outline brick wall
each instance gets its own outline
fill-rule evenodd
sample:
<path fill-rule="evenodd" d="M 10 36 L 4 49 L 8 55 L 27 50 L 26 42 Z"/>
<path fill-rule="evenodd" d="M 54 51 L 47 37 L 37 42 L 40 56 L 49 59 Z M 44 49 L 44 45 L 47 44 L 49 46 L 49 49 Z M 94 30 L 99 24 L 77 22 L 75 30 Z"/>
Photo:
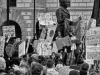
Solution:
<path fill-rule="evenodd" d="M 85 20 L 89 20 L 91 16 L 92 12 L 93 4 L 94 4 L 94 0 L 71 0 L 71 4 L 70 8 L 67 9 L 70 11 L 71 17 L 70 19 L 72 20 L 77 19 L 78 16 L 80 15 L 84 15 Z M 56 13 L 54 12 L 58 9 L 56 8 L 59 8 L 59 0 L 47 0 L 47 4 L 46 4 L 48 9 L 47 12 L 49 12 Z M 53 5 L 53 3 L 56 3 L 56 5 Z M 55 1 L 57 2 L 54 2 Z"/>
<path fill-rule="evenodd" d="M 34 6 L 34 0 L 16 0 L 17 2 L 16 6 L 17 5 L 15 8 L 11 8 L 9 9 L 13 9 L 13 19 L 11 19 L 15 21 L 18 20 L 17 22 L 18 22 L 22 30 L 23 39 L 25 39 L 27 37 L 32 37 L 33 35 L 34 25 L 33 21 L 34 23 L 34 18 L 32 17 L 34 17 L 33 13 L 35 12 L 33 12 Z M 93 4 L 94 0 L 71 0 L 71 7 L 68 8 L 69 12 L 70 10 L 71 18 L 69 19 L 73 20 L 75 19 L 80 15 L 84 15 L 87 22 L 88 19 L 90 19 L 92 12 Z M 37 13 L 40 12 L 45 12 L 45 11 L 53 14 L 53 18 L 56 18 L 55 13 L 56 11 L 59 7 L 59 0 L 35 0 L 36 2 L 36 12 L 35 10 L 36 14 L 35 17 L 37 17 Z M 1 2 L 0 7 L 4 7 L 3 8 L 4 9 L 6 5 L 6 2 L 3 1 L 5 0 L 0 0 L 1 1 L 0 4 Z M 1 18 L 5 18 L 7 17 L 3 17 Z M 22 22 L 19 21 L 23 20 L 22 21 Z M 19 14 L 19 19 L 18 17 Z M 1 10 L 2 8 L 0 8 Z"/>

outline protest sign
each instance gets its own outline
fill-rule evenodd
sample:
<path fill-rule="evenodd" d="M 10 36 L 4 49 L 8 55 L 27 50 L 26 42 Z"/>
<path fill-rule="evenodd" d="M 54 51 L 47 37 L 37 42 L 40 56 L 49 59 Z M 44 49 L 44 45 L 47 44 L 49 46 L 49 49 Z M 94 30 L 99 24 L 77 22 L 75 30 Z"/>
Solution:
<path fill-rule="evenodd" d="M 38 16 L 38 18 L 40 25 L 44 25 L 49 26 L 47 25 L 52 25 L 57 22 L 55 21 L 57 20 L 54 20 L 52 13 L 39 13 Z"/>
<path fill-rule="evenodd" d="M 89 28 L 97 27 L 96 26 L 96 19 L 91 18 L 88 24 Z"/>
<path fill-rule="evenodd" d="M 86 36 L 96 35 L 100 35 L 100 27 L 94 27 L 96 28 L 92 28 L 86 31 Z"/>
<path fill-rule="evenodd" d="M 11 37 L 15 37 L 16 36 L 15 33 L 15 26 L 3 26 L 3 36 L 6 36 L 7 35 Z"/>
<path fill-rule="evenodd" d="M 25 41 L 23 42 L 19 45 L 19 53 L 18 51 L 19 57 L 23 55 L 25 55 Z"/>
<path fill-rule="evenodd" d="M 46 40 L 48 40 L 50 43 L 52 41 L 54 36 L 55 32 L 57 26 L 55 24 L 54 26 L 48 27 L 47 37 Z"/>
<path fill-rule="evenodd" d="M 51 55 L 51 46 L 50 45 L 51 43 L 44 41 L 45 42 L 40 42 L 37 47 L 37 51 L 38 55 L 42 55 L 46 56 L 47 54 L 47 56 L 50 55 Z"/>
<path fill-rule="evenodd" d="M 93 46 L 86 46 L 86 60 L 90 59 L 89 60 L 91 59 L 92 60 L 100 60 L 100 46 L 95 46 L 91 45 Z"/>
<path fill-rule="evenodd" d="M 4 51 L 5 41 L 5 37 L 4 36 L 0 36 L 0 56 L 4 56 Z"/>
<path fill-rule="evenodd" d="M 61 49 L 65 46 L 71 46 L 72 42 L 71 44 L 71 38 L 70 40 L 69 36 L 67 36 L 65 37 L 60 39 L 55 41 L 55 42 L 59 51 Z"/>
<path fill-rule="evenodd" d="M 100 44 L 100 27 L 94 27 L 96 28 L 92 28 L 86 31 L 86 45 L 89 45 Z"/>
<path fill-rule="evenodd" d="M 94 35 L 90 36 L 86 36 L 86 45 L 91 45 L 100 44 L 100 35 Z"/>
<path fill-rule="evenodd" d="M 46 28 L 43 28 L 40 36 L 40 39 L 45 39 L 47 31 L 46 32 Z"/>

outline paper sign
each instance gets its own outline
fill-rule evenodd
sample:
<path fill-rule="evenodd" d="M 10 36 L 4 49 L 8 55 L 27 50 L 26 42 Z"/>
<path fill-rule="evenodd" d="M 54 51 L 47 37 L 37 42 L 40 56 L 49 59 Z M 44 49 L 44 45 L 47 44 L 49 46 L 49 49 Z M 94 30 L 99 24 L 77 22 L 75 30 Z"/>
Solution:
<path fill-rule="evenodd" d="M 4 51 L 5 41 L 5 37 L 4 36 L 0 36 L 0 56 L 4 56 Z"/>
<path fill-rule="evenodd" d="M 40 42 L 37 47 L 37 51 L 38 55 L 41 55 L 46 56 L 51 55 L 51 48 L 50 44 L 52 43 L 47 42 L 43 41 L 45 42 Z"/>
<path fill-rule="evenodd" d="M 89 60 L 87 59 L 92 60 L 100 60 L 100 46 L 86 46 L 86 60 Z"/>
<path fill-rule="evenodd" d="M 50 43 L 52 41 L 54 36 L 55 32 L 57 26 L 55 25 L 56 26 L 52 26 L 48 28 L 47 36 L 46 41 L 47 39 Z"/>
<path fill-rule="evenodd" d="M 15 26 L 3 26 L 3 36 L 6 36 L 15 37 Z"/>
<path fill-rule="evenodd" d="M 96 19 L 91 18 L 88 25 L 91 29 L 92 28 L 96 27 Z"/>
<path fill-rule="evenodd" d="M 19 57 L 23 55 L 25 55 L 25 41 L 23 42 L 19 45 L 19 54 L 18 52 L 19 56 Z"/>
<path fill-rule="evenodd" d="M 90 36 L 86 36 L 86 45 L 91 45 L 100 44 L 100 35 L 94 35 Z"/>
<path fill-rule="evenodd" d="M 49 25 L 54 25 L 52 24 L 56 23 L 56 19 L 54 20 L 52 13 L 39 13 L 38 16 L 38 18 L 40 25 L 44 25 L 48 26 Z"/>
<path fill-rule="evenodd" d="M 47 32 L 45 28 L 43 28 L 40 36 L 40 39 L 45 39 L 46 35 Z"/>
<path fill-rule="evenodd" d="M 96 35 L 100 35 L 100 27 L 94 27 L 96 28 L 92 28 L 86 31 L 86 36 Z"/>

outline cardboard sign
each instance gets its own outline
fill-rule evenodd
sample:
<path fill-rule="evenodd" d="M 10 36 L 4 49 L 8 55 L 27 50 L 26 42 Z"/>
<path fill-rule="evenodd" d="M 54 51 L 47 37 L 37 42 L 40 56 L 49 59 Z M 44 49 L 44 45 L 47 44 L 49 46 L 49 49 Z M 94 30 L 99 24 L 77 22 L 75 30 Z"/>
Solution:
<path fill-rule="evenodd" d="M 86 60 L 89 60 L 87 59 L 92 60 L 100 60 L 100 46 L 86 46 Z"/>
<path fill-rule="evenodd" d="M 5 37 L 4 36 L 0 36 L 0 56 L 4 56 L 4 51 L 5 41 Z"/>
<path fill-rule="evenodd" d="M 19 56 L 19 57 L 23 55 L 25 55 L 25 41 L 23 42 L 19 45 L 19 54 L 18 52 Z"/>
<path fill-rule="evenodd" d="M 3 26 L 3 36 L 8 36 L 13 37 L 17 36 L 15 34 L 15 26 Z"/>
<path fill-rule="evenodd" d="M 71 46 L 72 42 L 71 44 L 71 38 L 70 40 L 69 36 L 67 36 L 65 37 L 60 39 L 55 41 L 55 42 L 59 51 L 61 49 L 65 46 Z"/>

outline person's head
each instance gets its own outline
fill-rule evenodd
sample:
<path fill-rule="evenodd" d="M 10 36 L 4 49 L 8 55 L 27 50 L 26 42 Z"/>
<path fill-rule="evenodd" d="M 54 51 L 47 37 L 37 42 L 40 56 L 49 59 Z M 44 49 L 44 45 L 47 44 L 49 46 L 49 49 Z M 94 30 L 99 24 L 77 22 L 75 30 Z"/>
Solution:
<path fill-rule="evenodd" d="M 73 70 L 69 72 L 69 75 L 79 75 L 79 72 L 75 70 Z"/>
<path fill-rule="evenodd" d="M 61 36 L 61 32 L 59 30 L 58 32 L 58 36 Z"/>
<path fill-rule="evenodd" d="M 26 53 L 24 56 L 23 54 L 23 60 L 28 61 L 29 57 Z"/>
<path fill-rule="evenodd" d="M 99 75 L 95 72 L 91 72 L 90 75 Z"/>
<path fill-rule="evenodd" d="M 54 66 L 54 61 L 52 59 L 48 59 L 47 62 L 46 66 L 48 67 L 46 68 L 53 68 Z"/>
<path fill-rule="evenodd" d="M 43 73 L 43 66 L 41 64 L 34 62 L 32 62 L 31 67 L 31 75 L 42 75 Z"/>
<path fill-rule="evenodd" d="M 16 42 L 20 42 L 22 40 L 20 38 L 16 38 Z"/>
<path fill-rule="evenodd" d="M 71 0 L 59 0 L 60 6 L 64 7 L 65 8 L 69 7 L 68 6 L 68 2 Z"/>
<path fill-rule="evenodd" d="M 0 68 L 1 70 L 5 70 L 6 66 L 6 62 L 4 58 L 2 57 L 0 57 Z"/>
<path fill-rule="evenodd" d="M 63 64 L 60 64 L 60 63 L 56 65 L 56 70 L 59 71 L 59 68 L 60 70 L 63 66 Z"/>
<path fill-rule="evenodd" d="M 89 64 L 87 63 L 83 63 L 81 66 L 81 70 L 88 71 L 89 67 Z"/>

